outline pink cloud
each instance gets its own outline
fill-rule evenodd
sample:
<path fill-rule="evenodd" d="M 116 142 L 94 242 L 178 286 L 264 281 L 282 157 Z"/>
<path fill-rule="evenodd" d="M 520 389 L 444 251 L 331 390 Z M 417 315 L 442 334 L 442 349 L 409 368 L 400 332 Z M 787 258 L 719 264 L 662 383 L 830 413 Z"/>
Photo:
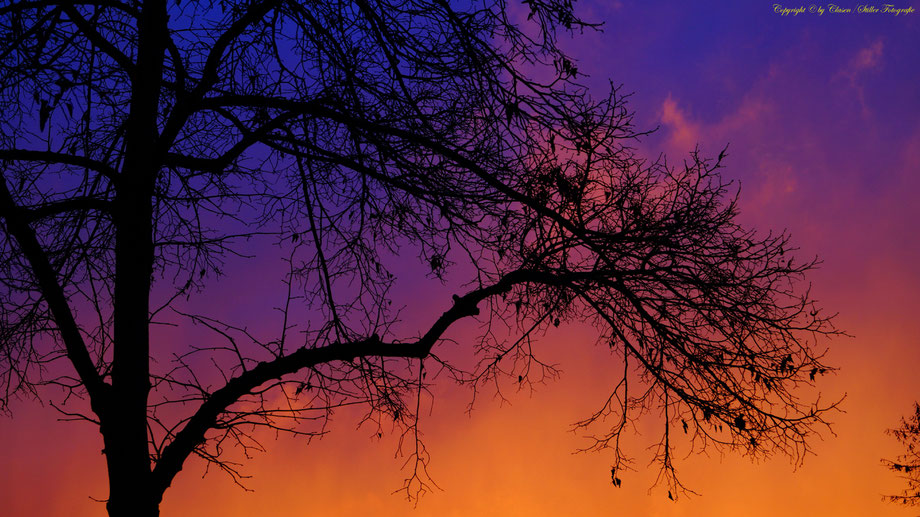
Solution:
<path fill-rule="evenodd" d="M 693 116 L 669 94 L 662 104 L 660 110 L 660 122 L 666 134 L 666 151 L 674 156 L 683 155 L 695 148 L 699 144 L 711 152 L 724 146 L 737 138 L 739 134 L 747 132 L 763 123 L 772 111 L 771 103 L 759 94 L 748 94 L 740 103 L 735 110 L 724 115 L 720 120 L 709 124 L 695 120 Z"/>
<path fill-rule="evenodd" d="M 856 93 L 860 106 L 863 117 L 868 118 L 871 114 L 866 101 L 864 88 L 860 80 L 865 74 L 880 68 L 882 63 L 884 49 L 884 45 L 881 40 L 877 40 L 868 46 L 859 50 L 836 75 L 834 79 L 845 79 Z"/>
<path fill-rule="evenodd" d="M 691 121 L 675 100 L 669 95 L 662 104 L 661 113 L 661 122 L 668 132 L 668 147 L 672 150 L 680 152 L 685 152 L 693 148 L 700 139 L 701 133 L 701 125 Z"/>
<path fill-rule="evenodd" d="M 881 62 L 884 45 L 881 40 L 878 40 L 867 47 L 862 49 L 852 58 L 841 72 L 841 74 L 847 77 L 854 78 L 861 73 L 878 68 Z"/>

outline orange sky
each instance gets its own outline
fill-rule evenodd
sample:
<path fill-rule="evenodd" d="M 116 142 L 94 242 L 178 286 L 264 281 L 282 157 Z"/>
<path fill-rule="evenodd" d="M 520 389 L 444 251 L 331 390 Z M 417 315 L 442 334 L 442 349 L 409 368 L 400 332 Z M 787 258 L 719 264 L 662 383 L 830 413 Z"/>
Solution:
<path fill-rule="evenodd" d="M 443 490 L 426 495 L 415 507 L 393 492 L 403 481 L 394 436 L 377 441 L 370 429 L 356 429 L 353 414 L 339 413 L 331 434 L 310 444 L 286 438 L 266 441 L 269 451 L 246 462 L 248 493 L 217 472 L 202 479 L 203 464 L 192 460 L 166 495 L 161 515 L 232 516 L 266 515 L 389 516 L 703 516 L 847 515 L 908 516 L 917 511 L 882 502 L 882 494 L 898 492 L 902 484 L 879 461 L 898 452 L 893 440 L 884 434 L 920 397 L 920 283 L 917 223 L 920 218 L 920 66 L 920 14 L 891 18 L 809 16 L 779 17 L 769 5 L 673 4 L 654 9 L 639 3 L 598 1 L 583 4 L 587 14 L 608 20 L 605 32 L 573 41 L 573 51 L 599 86 L 609 77 L 637 92 L 632 101 L 640 125 L 662 127 L 640 149 L 651 156 L 662 150 L 677 158 L 698 143 L 711 156 L 730 142 L 726 176 L 741 181 L 742 221 L 761 229 L 788 229 L 806 257 L 817 253 L 825 263 L 811 278 L 815 295 L 829 311 L 840 313 L 836 325 L 855 337 L 830 340 L 829 363 L 841 368 L 819 385 L 828 400 L 846 394 L 845 412 L 831 416 L 836 434 L 812 443 L 814 453 L 795 471 L 784 457 L 756 463 L 737 456 L 692 456 L 679 461 L 681 479 L 701 495 L 670 501 L 661 487 L 648 492 L 657 472 L 645 447 L 656 440 L 655 419 L 640 421 L 631 448 L 639 471 L 625 475 L 621 489 L 610 485 L 610 458 L 602 454 L 571 454 L 586 442 L 568 428 L 604 399 L 607 369 L 617 365 L 593 344 L 590 330 L 576 325 L 559 329 L 541 341 L 546 357 L 564 369 L 562 378 L 533 392 L 513 394 L 510 406 L 482 397 L 471 416 L 463 412 L 470 393 L 445 382 L 422 426 L 432 458 L 431 474 Z M 10 517 L 65 515 L 76 517 L 103 515 L 106 486 L 100 435 L 87 423 L 59 423 L 52 408 L 17 402 L 12 419 L 0 419 L 0 514 Z M 432 311 L 447 308 L 450 301 L 431 299 Z"/>

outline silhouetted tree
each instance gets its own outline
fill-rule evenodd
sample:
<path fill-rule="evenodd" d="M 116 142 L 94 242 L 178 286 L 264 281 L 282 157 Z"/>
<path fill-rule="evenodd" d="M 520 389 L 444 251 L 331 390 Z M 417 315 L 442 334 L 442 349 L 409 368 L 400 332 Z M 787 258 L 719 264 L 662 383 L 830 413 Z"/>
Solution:
<path fill-rule="evenodd" d="M 3 402 L 53 386 L 64 390 L 61 412 L 96 423 L 102 435 L 109 477 L 109 515 L 155 516 L 164 493 L 193 454 L 237 477 L 237 467 L 221 454 L 230 444 L 257 448 L 259 427 L 306 435 L 318 433 L 333 407 L 362 404 L 376 426 L 393 420 L 411 444 L 407 496 L 426 491 L 425 450 L 418 438 L 417 402 L 437 372 L 478 389 L 510 379 L 530 383 L 557 372 L 532 354 L 531 340 L 564 321 L 588 321 L 611 352 L 610 398 L 577 427 L 601 426 L 590 449 L 613 448 L 615 485 L 628 462 L 618 443 L 627 421 L 653 409 L 662 411 L 664 426 L 657 457 L 670 490 L 679 489 L 672 461 L 675 425 L 694 448 L 717 447 L 759 456 L 778 451 L 799 461 L 830 405 L 800 400 L 794 390 L 828 371 L 815 339 L 835 331 L 798 282 L 817 262 L 795 260 L 786 234 L 759 234 L 738 225 L 734 190 L 717 173 L 723 161 L 694 154 L 678 166 L 641 160 L 631 148 L 637 135 L 619 89 L 593 100 L 579 83 L 580 71 L 558 45 L 558 35 L 594 27 L 574 16 L 571 0 L 479 1 L 465 9 L 444 0 L 77 1 L 35 0 L 0 7 L 0 175 L 0 339 Z M 273 335 L 187 307 L 221 276 L 228 256 L 284 257 L 278 330 Z M 424 273 L 458 291 L 434 321 L 399 322 L 389 289 L 411 275 L 395 258 L 418 260 Z M 204 326 L 214 331 L 214 342 L 182 345 L 150 333 L 155 323 Z M 482 324 L 480 339 L 448 352 L 445 347 L 452 324 L 470 317 Z M 466 371 L 456 361 L 464 356 L 477 358 Z"/>
<path fill-rule="evenodd" d="M 895 438 L 907 451 L 892 460 L 883 460 L 884 465 L 893 471 L 899 473 L 902 478 L 906 480 L 907 486 L 901 495 L 885 496 L 888 501 L 914 506 L 920 505 L 920 404 L 914 403 L 914 414 L 901 419 L 901 425 L 897 428 L 888 430 L 887 433 Z"/>

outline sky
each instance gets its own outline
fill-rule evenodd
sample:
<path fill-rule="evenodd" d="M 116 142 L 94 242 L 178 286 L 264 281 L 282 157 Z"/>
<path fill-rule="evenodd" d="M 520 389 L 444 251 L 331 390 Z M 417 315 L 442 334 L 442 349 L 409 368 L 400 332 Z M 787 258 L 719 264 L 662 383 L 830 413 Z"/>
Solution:
<path fill-rule="evenodd" d="M 638 128 L 659 128 L 637 145 L 640 153 L 653 157 L 662 152 L 677 161 L 696 146 L 711 157 L 729 145 L 724 176 L 741 184 L 740 221 L 763 231 L 788 229 L 804 257 L 819 255 L 824 265 L 810 277 L 813 294 L 828 311 L 839 313 L 834 324 L 852 336 L 830 339 L 827 361 L 841 369 L 819 385 L 827 401 L 845 396 L 842 412 L 831 415 L 834 431 L 811 443 L 813 453 L 797 468 L 782 456 L 760 461 L 716 453 L 679 459 L 681 479 L 700 495 L 670 500 L 661 488 L 650 490 L 657 472 L 645 447 L 655 439 L 653 422 L 639 422 L 630 446 L 638 471 L 625 475 L 619 489 L 610 483 L 611 458 L 603 453 L 572 454 L 587 442 L 570 427 L 604 400 L 606 363 L 599 361 L 590 330 L 573 324 L 547 336 L 541 344 L 548 359 L 561 365 L 562 378 L 530 392 L 508 393 L 508 402 L 482 397 L 471 414 L 465 411 L 471 394 L 450 384 L 439 387 L 436 400 L 422 421 L 437 489 L 414 504 L 391 492 L 401 487 L 403 459 L 395 456 L 398 435 L 377 439 L 372 429 L 356 428 L 356 414 L 338 413 L 329 436 L 310 442 L 285 438 L 266 440 L 267 451 L 245 461 L 247 492 L 193 460 L 166 494 L 161 515 L 236 516 L 250 515 L 419 516 L 700 516 L 847 515 L 908 516 L 917 511 L 884 502 L 881 496 L 898 492 L 903 484 L 879 462 L 899 452 L 895 440 L 883 434 L 920 399 L 920 287 L 917 194 L 920 180 L 920 14 L 856 13 L 858 4 L 837 4 L 854 12 L 832 13 L 828 4 L 812 4 L 825 13 L 808 13 L 809 5 L 762 2 L 639 2 L 602 0 L 576 4 L 585 18 L 606 22 L 602 32 L 582 34 L 566 42 L 593 90 L 602 96 L 609 79 L 633 93 L 630 101 Z M 50 405 L 14 404 L 12 418 L 0 417 L 0 499 L 6 516 L 64 515 L 103 516 L 106 486 L 100 435 L 88 424 L 60 422 Z M 802 14 L 782 15 L 782 8 L 806 7 Z M 431 297 L 433 308 L 450 303 Z M 893 7 L 920 9 L 909 1 Z"/>

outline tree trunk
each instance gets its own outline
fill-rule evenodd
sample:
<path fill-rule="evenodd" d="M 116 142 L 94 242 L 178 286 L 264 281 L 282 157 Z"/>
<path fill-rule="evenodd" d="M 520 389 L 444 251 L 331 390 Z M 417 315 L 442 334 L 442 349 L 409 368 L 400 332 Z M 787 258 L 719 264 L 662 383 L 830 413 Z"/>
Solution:
<path fill-rule="evenodd" d="M 151 202 L 142 185 L 129 185 L 127 181 L 120 191 L 117 212 L 120 220 L 116 232 L 116 275 L 114 299 L 114 343 L 111 397 L 102 424 L 110 485 L 108 508 L 110 516 L 154 516 L 159 513 L 151 495 L 151 463 L 148 446 L 147 421 L 147 401 L 150 388 L 149 369 L 149 304 L 153 251 L 151 240 L 150 220 Z M 142 172 L 136 169 L 132 174 Z"/>
<path fill-rule="evenodd" d="M 132 433 L 129 425 L 113 425 L 104 432 L 105 451 L 109 478 L 109 497 L 106 506 L 109 517 L 158 517 L 160 496 L 153 494 L 150 471 L 150 464 L 147 454 L 146 433 L 142 444 L 138 444 Z M 143 460 L 138 460 L 138 452 L 143 452 L 144 456 Z"/>
<path fill-rule="evenodd" d="M 154 253 L 152 225 L 154 185 L 158 171 L 157 141 L 158 135 L 157 121 L 167 21 L 165 1 L 149 0 L 144 3 L 138 22 L 138 48 L 136 68 L 132 78 L 132 95 L 125 135 L 125 156 L 116 187 L 114 221 L 116 229 L 112 381 L 112 389 L 104 412 L 100 418 L 108 469 L 110 491 L 107 509 L 111 517 L 153 517 L 158 515 L 158 507 L 162 494 L 156 493 L 152 482 L 147 423 L 147 401 L 150 389 L 149 354 L 149 301 Z"/>

